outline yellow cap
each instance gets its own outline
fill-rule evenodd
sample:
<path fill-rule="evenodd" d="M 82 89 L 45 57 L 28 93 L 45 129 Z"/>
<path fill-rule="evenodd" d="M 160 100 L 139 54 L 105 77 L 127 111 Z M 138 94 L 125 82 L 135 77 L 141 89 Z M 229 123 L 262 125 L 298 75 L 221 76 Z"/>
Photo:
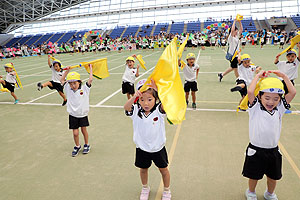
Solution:
<path fill-rule="evenodd" d="M 292 49 L 286 53 L 288 54 L 286 55 L 293 54 L 297 55 L 297 53 L 295 49 Z"/>
<path fill-rule="evenodd" d="M 243 54 L 241 57 L 242 62 L 243 61 L 246 60 L 250 60 L 251 59 L 249 54 Z"/>
<path fill-rule="evenodd" d="M 135 63 L 135 59 L 131 56 L 130 56 L 128 57 L 127 57 L 126 61 L 134 61 Z"/>
<path fill-rule="evenodd" d="M 195 54 L 193 53 L 188 53 L 186 57 L 186 60 L 194 58 L 192 59 L 195 59 Z"/>
<path fill-rule="evenodd" d="M 12 63 L 7 63 L 3 66 L 6 68 L 13 68 L 13 67 Z"/>
<path fill-rule="evenodd" d="M 72 72 L 68 74 L 67 77 L 67 82 L 74 82 L 80 80 L 80 74 L 76 72 Z"/>
<path fill-rule="evenodd" d="M 284 88 L 283 84 L 278 78 L 270 77 L 268 78 L 266 78 L 261 81 L 260 86 L 260 90 L 258 91 L 273 93 L 284 94 Z"/>

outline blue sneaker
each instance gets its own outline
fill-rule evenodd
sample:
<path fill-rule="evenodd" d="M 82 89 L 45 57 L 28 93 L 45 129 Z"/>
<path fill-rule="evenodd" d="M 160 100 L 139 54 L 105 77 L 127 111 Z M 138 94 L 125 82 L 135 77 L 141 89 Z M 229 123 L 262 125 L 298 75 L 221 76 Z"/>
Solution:
<path fill-rule="evenodd" d="M 83 153 L 84 154 L 88 154 L 90 150 L 91 147 L 89 146 L 91 145 L 85 144 L 83 150 L 82 154 Z"/>
<path fill-rule="evenodd" d="M 289 110 L 287 110 L 286 109 L 285 114 L 291 114 L 293 112 Z"/>
<path fill-rule="evenodd" d="M 15 100 L 14 104 L 18 104 L 19 102 L 18 98 L 17 100 Z"/>
<path fill-rule="evenodd" d="M 72 152 L 72 157 L 73 157 L 77 156 L 81 148 L 81 146 L 77 147 L 75 146 Z"/>

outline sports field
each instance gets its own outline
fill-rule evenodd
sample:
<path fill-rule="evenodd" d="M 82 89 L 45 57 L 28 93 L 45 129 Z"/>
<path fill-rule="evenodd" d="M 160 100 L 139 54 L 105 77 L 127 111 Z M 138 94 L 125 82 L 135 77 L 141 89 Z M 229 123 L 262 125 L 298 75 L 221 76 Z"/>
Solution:
<path fill-rule="evenodd" d="M 45 82 L 51 80 L 51 71 L 47 64 L 47 56 L 13 59 L 7 59 L 0 62 L 1 66 L 8 62 L 13 62 L 24 86 L 23 90 L 17 89 L 16 94 L 20 101 L 19 105 L 13 105 L 13 99 L 9 93 L 0 93 L 1 126 L 0 131 L 0 199 L 16 200 L 55 199 L 69 199 L 134 200 L 139 198 L 141 187 L 138 169 L 134 167 L 135 146 L 132 140 L 133 132 L 131 119 L 125 116 L 123 106 L 128 98 L 120 92 L 126 57 L 133 54 L 141 54 L 146 62 L 147 71 L 140 69 L 141 74 L 138 80 L 145 78 L 150 74 L 163 50 L 143 50 L 128 52 L 112 52 L 77 54 L 72 55 L 67 54 L 54 56 L 66 66 L 82 62 L 107 57 L 110 77 L 102 80 L 93 79 L 90 97 L 91 108 L 89 114 L 90 125 L 88 129 L 92 151 L 87 155 L 80 154 L 74 158 L 70 156 L 74 145 L 72 131 L 68 130 L 68 114 L 65 107 L 61 107 L 62 99 L 57 92 L 45 88 L 39 92 L 36 86 L 37 82 Z M 167 143 L 170 165 L 172 200 L 238 200 L 245 199 L 244 193 L 247 188 L 247 179 L 241 175 L 245 152 L 248 141 L 248 113 L 235 113 L 241 95 L 237 92 L 232 94 L 229 89 L 235 85 L 235 78 L 233 72 L 225 77 L 221 83 L 218 80 L 217 73 L 225 70 L 229 65 L 223 49 L 189 49 L 183 53 L 183 59 L 189 51 L 195 53 L 199 58 L 200 73 L 198 79 L 197 110 L 187 109 L 186 120 L 180 125 L 170 125 L 166 122 Z M 283 177 L 276 188 L 277 198 L 287 200 L 299 200 L 300 192 L 300 95 L 297 95 L 291 104 L 293 113 L 284 115 L 280 146 L 283 157 Z M 276 47 L 267 46 L 262 50 L 258 47 L 246 47 L 242 52 L 250 54 L 254 63 L 265 70 L 277 68 L 273 63 L 276 55 L 281 51 Z M 161 176 L 157 168 L 152 164 L 149 176 L 149 182 L 151 189 L 150 200 L 159 200 L 162 188 Z M 266 178 L 257 184 L 258 199 L 262 200 L 266 185 Z M 89 77 L 86 70 L 77 68 L 83 80 Z M 5 75 L 4 68 L 0 68 L 0 75 Z M 296 79 L 296 90 L 300 84 Z M 83 145 L 83 138 L 81 134 L 80 139 Z M 280 60 L 286 60 L 283 55 Z"/>

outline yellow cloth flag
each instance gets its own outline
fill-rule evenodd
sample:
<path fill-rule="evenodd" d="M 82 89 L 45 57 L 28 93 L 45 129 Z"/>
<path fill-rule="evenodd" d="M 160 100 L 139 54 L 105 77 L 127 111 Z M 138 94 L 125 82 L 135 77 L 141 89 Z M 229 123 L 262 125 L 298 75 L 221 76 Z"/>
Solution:
<path fill-rule="evenodd" d="M 178 57 L 176 44 L 177 38 L 175 37 L 169 45 L 168 45 L 159 59 L 156 66 L 154 70 L 151 74 L 147 79 L 146 83 L 144 84 L 140 90 L 142 92 L 147 90 L 152 79 L 154 80 L 157 86 L 158 90 L 158 95 L 162 103 L 164 109 L 167 114 L 169 121 L 174 124 L 178 124 L 185 120 L 185 115 L 187 104 L 186 106 L 185 95 L 183 87 L 179 73 L 178 64 Z"/>
<path fill-rule="evenodd" d="M 145 66 L 145 62 L 142 58 L 142 55 L 137 55 L 136 57 L 139 62 L 140 63 L 142 68 L 146 70 L 147 70 Z"/>
<path fill-rule="evenodd" d="M 89 64 L 92 64 L 93 76 L 99 79 L 103 79 L 104 78 L 109 77 L 109 75 L 107 63 L 107 58 L 101 58 L 103 59 L 98 59 L 93 61 L 87 62 L 81 62 L 80 64 L 85 68 L 88 73 L 90 73 Z"/>
<path fill-rule="evenodd" d="M 17 72 L 13 64 L 14 63 L 11 63 L 12 67 L 16 74 L 16 83 L 19 88 L 23 89 L 23 87 L 20 79 L 18 74 L 17 73 Z"/>
<path fill-rule="evenodd" d="M 9 90 L 8 89 L 3 87 L 2 84 L 0 84 L 1 88 L 0 86 L 0 91 L 3 92 L 9 92 Z M 0 79 L 1 81 L 2 79 L 3 78 Z"/>
<path fill-rule="evenodd" d="M 284 54 L 285 52 L 289 51 L 294 48 L 295 45 L 300 42 L 300 35 L 297 35 L 291 39 L 291 45 L 281 52 L 280 55 Z"/>
<path fill-rule="evenodd" d="M 178 59 L 181 59 L 182 55 L 183 52 L 188 40 L 189 36 L 189 34 L 187 34 L 186 39 L 180 46 L 177 53 L 178 57 Z M 183 60 L 180 61 L 181 65 L 181 69 L 183 69 L 186 64 Z"/>
<path fill-rule="evenodd" d="M 243 100 L 238 107 L 237 112 L 240 108 L 240 110 L 247 110 L 248 108 L 248 100 L 249 102 L 248 93 L 244 98 Z M 254 90 L 254 94 L 256 97 L 259 93 L 260 89 L 260 85 L 261 81 L 265 78 L 262 78 L 256 85 L 255 92 Z"/>

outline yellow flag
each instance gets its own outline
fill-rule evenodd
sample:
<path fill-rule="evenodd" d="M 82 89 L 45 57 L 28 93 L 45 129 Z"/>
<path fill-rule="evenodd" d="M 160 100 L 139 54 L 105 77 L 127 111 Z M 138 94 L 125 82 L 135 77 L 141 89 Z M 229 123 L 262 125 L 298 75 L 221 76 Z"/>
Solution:
<path fill-rule="evenodd" d="M 89 66 L 87 65 L 92 64 L 93 74 L 93 76 L 99 79 L 103 79 L 104 78 L 109 77 L 108 67 L 107 64 L 107 58 L 102 58 L 104 59 L 98 59 L 93 61 L 87 62 L 81 62 L 80 64 L 85 68 L 88 73 L 90 72 Z"/>
<path fill-rule="evenodd" d="M 13 63 L 11 63 L 14 71 L 15 71 L 16 75 L 16 83 L 19 88 L 23 89 L 23 87 L 20 79 L 14 66 Z"/>
<path fill-rule="evenodd" d="M 177 38 L 175 37 L 169 45 L 168 45 L 159 59 L 157 64 L 154 70 L 151 74 L 147 79 L 146 83 L 144 84 L 140 90 L 142 92 L 147 90 L 149 86 L 147 84 L 151 83 L 151 79 L 155 80 L 158 90 L 158 94 L 161 101 L 164 109 L 167 114 L 168 119 L 171 123 L 176 124 L 181 123 L 185 118 L 186 107 L 187 107 L 185 99 L 185 95 L 183 87 L 179 73 L 178 64 L 178 57 L 176 44 Z"/>
<path fill-rule="evenodd" d="M 248 93 L 244 98 L 243 100 L 238 107 L 237 112 L 239 109 L 243 110 L 247 110 L 248 108 L 248 100 L 249 102 Z M 254 90 L 254 94 L 256 97 L 259 93 L 260 89 L 260 85 L 261 81 L 265 78 L 262 78 L 256 85 L 255 92 Z"/>
<path fill-rule="evenodd" d="M 146 70 L 147 70 L 145 66 L 145 62 L 142 58 L 142 55 L 137 55 L 136 57 L 139 62 L 140 63 L 142 68 Z"/>
<path fill-rule="evenodd" d="M 186 63 L 182 60 L 180 61 L 181 65 L 181 70 L 185 67 Z"/>
<path fill-rule="evenodd" d="M 177 53 L 178 57 L 178 59 L 181 59 L 182 55 L 183 52 L 188 40 L 189 36 L 189 34 L 187 34 L 186 39 L 180 46 Z"/>
<path fill-rule="evenodd" d="M 297 35 L 291 39 L 291 45 L 281 52 L 280 55 L 284 54 L 285 52 L 289 51 L 294 48 L 295 45 L 300 42 L 300 35 Z"/>
<path fill-rule="evenodd" d="M 8 89 L 3 87 L 2 84 L 0 84 L 1 88 L 0 86 L 0 91 L 3 92 L 9 92 L 9 90 Z M 0 79 L 1 81 L 2 79 L 3 78 Z"/>

